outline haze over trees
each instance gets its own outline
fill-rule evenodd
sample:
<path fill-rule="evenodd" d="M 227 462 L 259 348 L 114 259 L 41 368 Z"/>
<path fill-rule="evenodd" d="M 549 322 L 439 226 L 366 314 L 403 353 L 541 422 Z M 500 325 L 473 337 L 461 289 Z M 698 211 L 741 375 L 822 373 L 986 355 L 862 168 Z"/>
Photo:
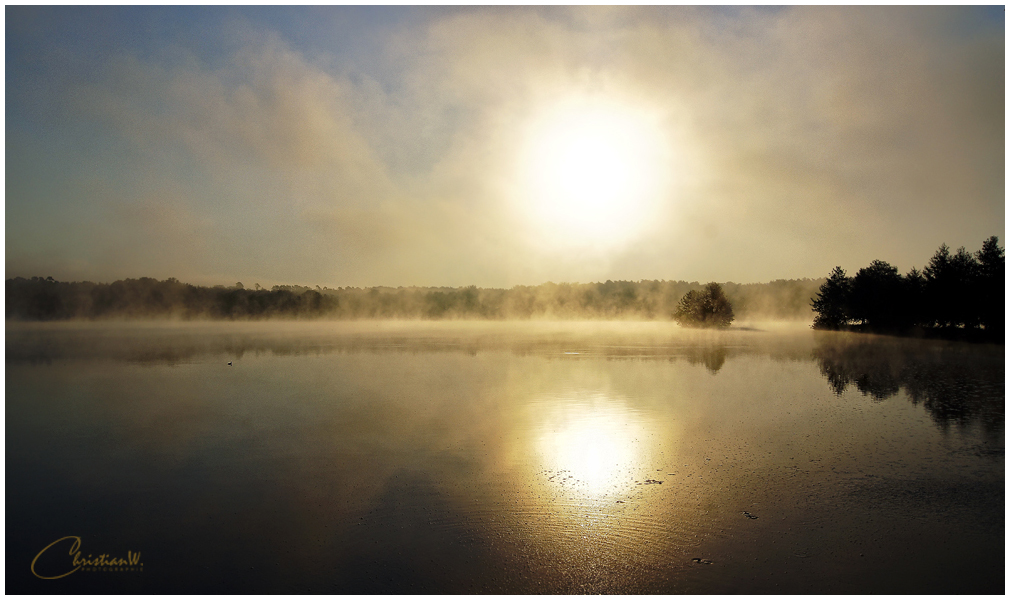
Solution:
<path fill-rule="evenodd" d="M 688 327 L 709 327 L 724 328 L 729 326 L 734 319 L 733 310 L 719 283 L 711 282 L 701 290 L 694 290 L 690 291 L 682 297 L 672 318 L 680 325 Z"/>
<path fill-rule="evenodd" d="M 962 247 L 952 254 L 947 244 L 942 244 L 921 272 L 913 267 L 905 276 L 899 274 L 897 268 L 878 259 L 849 278 L 841 267 L 835 267 L 821 286 L 811 305 L 816 314 L 813 325 L 815 329 L 841 330 L 846 329 L 881 332 L 906 332 L 914 330 L 945 332 L 967 331 L 989 340 L 1000 341 L 1004 340 L 1005 254 L 995 235 L 984 241 L 981 249 L 973 254 Z"/>
<path fill-rule="evenodd" d="M 173 278 L 162 281 L 150 278 L 128 279 L 110 283 L 62 282 L 47 278 L 12 278 L 6 281 L 6 318 L 16 320 L 113 319 L 171 318 L 176 319 L 254 319 L 277 318 L 300 319 L 322 318 L 339 319 L 624 319 L 671 320 L 683 296 L 705 288 L 697 282 L 644 280 L 591 283 L 549 283 L 505 289 L 469 287 L 429 287 L 311 288 L 303 286 L 274 286 L 271 290 L 242 285 L 203 287 L 183 283 Z M 813 315 L 808 301 L 824 280 L 802 279 L 755 284 L 724 283 L 720 286 L 738 318 L 811 320 Z"/>

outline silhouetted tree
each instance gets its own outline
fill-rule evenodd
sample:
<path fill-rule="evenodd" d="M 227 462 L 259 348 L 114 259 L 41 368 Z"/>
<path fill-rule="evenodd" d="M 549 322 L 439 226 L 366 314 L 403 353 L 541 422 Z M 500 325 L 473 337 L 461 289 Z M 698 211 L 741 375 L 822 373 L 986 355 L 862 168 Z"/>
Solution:
<path fill-rule="evenodd" d="M 836 266 L 832 271 L 826 281 L 820 287 L 817 297 L 811 304 L 816 314 L 813 325 L 815 329 L 839 330 L 848 324 L 850 319 L 850 295 L 852 282 L 840 266 Z"/>
<path fill-rule="evenodd" d="M 926 325 L 948 327 L 956 322 L 955 313 L 953 306 L 956 301 L 957 287 L 957 280 L 948 245 L 943 243 L 924 268 L 923 273 L 926 280 Z"/>
<path fill-rule="evenodd" d="M 952 307 L 955 325 L 974 328 L 980 325 L 979 314 L 976 295 L 978 264 L 973 254 L 967 252 L 964 247 L 960 247 L 952 258 L 951 264 L 953 268 L 954 280 L 957 292 L 949 294 L 953 299 Z"/>
<path fill-rule="evenodd" d="M 723 328 L 729 326 L 734 319 L 733 309 L 719 284 L 713 282 L 706 285 L 703 290 L 693 290 L 684 295 L 680 301 L 673 317 L 676 322 L 682 326 L 693 327 L 718 327 Z"/>
<path fill-rule="evenodd" d="M 946 244 L 942 244 L 924 269 L 926 281 L 926 324 L 942 327 L 972 327 L 978 324 L 977 313 L 973 291 L 977 278 L 978 264 L 973 256 L 962 247 L 952 256 Z"/>
<path fill-rule="evenodd" d="M 903 279 L 903 293 L 901 304 L 903 308 L 902 325 L 907 326 L 922 325 L 926 314 L 925 299 L 926 279 L 920 271 L 913 267 Z"/>
<path fill-rule="evenodd" d="M 898 273 L 897 268 L 881 260 L 875 260 L 867 267 L 859 270 L 853 279 L 850 294 L 850 318 L 859 321 L 864 325 L 875 330 L 893 329 L 900 326 L 899 316 L 903 308 L 902 303 L 903 289 L 901 277 Z"/>
<path fill-rule="evenodd" d="M 971 255 L 963 246 L 952 255 L 947 244 L 942 244 L 920 273 L 913 267 L 905 277 L 899 275 L 896 268 L 883 261 L 873 261 L 870 266 L 858 271 L 855 278 L 847 279 L 841 267 L 836 267 L 822 286 L 812 306 L 816 314 L 813 325 L 814 329 L 842 329 L 856 321 L 864 329 L 874 331 L 906 331 L 915 326 L 921 326 L 930 336 L 938 332 L 945 337 L 974 340 L 1002 341 L 1004 329 L 1004 303 L 1005 255 L 994 235 L 985 241 L 981 250 Z"/>
<path fill-rule="evenodd" d="M 1005 256 L 1004 249 L 999 247 L 997 236 L 992 236 L 984 242 L 982 247 L 975 255 L 977 262 L 977 283 L 976 290 L 981 323 L 994 337 L 1003 338 L 1005 329 Z"/>

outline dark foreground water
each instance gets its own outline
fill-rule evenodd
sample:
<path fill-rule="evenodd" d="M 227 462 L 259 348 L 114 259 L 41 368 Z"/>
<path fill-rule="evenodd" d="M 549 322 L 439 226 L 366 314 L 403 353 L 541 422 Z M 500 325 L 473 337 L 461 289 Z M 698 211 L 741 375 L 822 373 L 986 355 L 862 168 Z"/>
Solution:
<path fill-rule="evenodd" d="M 667 324 L 427 323 L 100 325 L 6 324 L 6 591 L 36 593 L 164 592 L 597 593 L 1004 593 L 1004 347 L 768 328 L 709 333 L 684 331 Z"/>

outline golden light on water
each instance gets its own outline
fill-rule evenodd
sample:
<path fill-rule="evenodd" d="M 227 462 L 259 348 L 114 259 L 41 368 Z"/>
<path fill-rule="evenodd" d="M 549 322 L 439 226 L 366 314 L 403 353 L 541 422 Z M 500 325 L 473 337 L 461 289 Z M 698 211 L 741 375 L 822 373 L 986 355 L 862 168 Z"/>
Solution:
<path fill-rule="evenodd" d="M 663 195 L 669 184 L 671 163 L 668 145 L 656 116 L 645 109 L 624 101 L 611 98 L 577 95 L 565 99 L 544 110 L 531 121 L 521 150 L 519 194 L 526 213 L 535 229 L 564 246 L 592 245 L 606 247 L 619 246 L 639 234 L 654 218 Z"/>
<path fill-rule="evenodd" d="M 559 402 L 544 409 L 537 448 L 542 464 L 546 465 L 552 474 L 551 483 L 565 486 L 579 498 L 591 500 L 624 494 L 631 487 L 645 457 L 650 430 L 642 417 L 631 410 L 621 400 L 601 394 L 592 394 L 574 401 Z"/>

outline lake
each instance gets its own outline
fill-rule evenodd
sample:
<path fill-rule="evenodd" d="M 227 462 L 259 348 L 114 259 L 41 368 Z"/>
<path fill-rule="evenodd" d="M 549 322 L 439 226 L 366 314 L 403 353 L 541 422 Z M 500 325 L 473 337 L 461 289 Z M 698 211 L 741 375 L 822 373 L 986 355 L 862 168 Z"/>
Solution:
<path fill-rule="evenodd" d="M 683 330 L 669 323 L 360 322 L 6 324 L 6 590 L 10 593 L 945 593 L 1004 594 L 1004 347 L 814 331 L 802 325 L 763 324 L 717 332 Z"/>

